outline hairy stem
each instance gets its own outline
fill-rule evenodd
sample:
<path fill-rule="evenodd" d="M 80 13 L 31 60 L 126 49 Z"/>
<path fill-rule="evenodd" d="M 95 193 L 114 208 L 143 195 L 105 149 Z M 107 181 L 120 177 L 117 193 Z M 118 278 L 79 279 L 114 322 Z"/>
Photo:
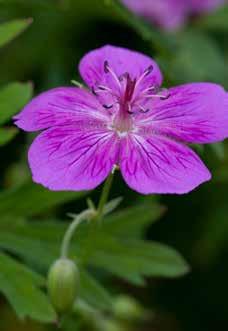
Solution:
<path fill-rule="evenodd" d="M 82 212 L 78 215 L 75 218 L 69 226 L 64 235 L 64 236 L 61 247 L 61 257 L 63 258 L 67 258 L 68 256 L 71 241 L 74 234 L 77 228 L 80 223 L 86 220 L 90 220 L 93 224 L 91 224 L 88 237 L 90 240 L 92 233 L 90 232 L 92 232 L 94 221 L 97 221 L 101 219 L 103 215 L 103 211 L 108 199 L 109 194 L 111 187 L 113 179 L 113 174 L 110 174 L 106 180 L 104 184 L 98 205 L 97 210 L 95 210 L 92 208 L 86 210 Z M 90 249 L 87 250 L 90 251 Z"/>
<path fill-rule="evenodd" d="M 61 247 L 61 257 L 63 258 L 67 258 L 71 241 L 76 229 L 81 222 L 90 218 L 94 215 L 94 211 L 88 209 L 76 216 L 76 217 L 73 221 L 69 226 L 66 232 L 65 232 Z"/>
<path fill-rule="evenodd" d="M 104 207 L 107 202 L 109 195 L 111 187 L 113 180 L 114 175 L 115 174 L 111 173 L 106 180 L 104 184 L 100 198 L 97 209 L 97 212 L 96 219 L 100 220 L 102 218 L 103 212 Z"/>

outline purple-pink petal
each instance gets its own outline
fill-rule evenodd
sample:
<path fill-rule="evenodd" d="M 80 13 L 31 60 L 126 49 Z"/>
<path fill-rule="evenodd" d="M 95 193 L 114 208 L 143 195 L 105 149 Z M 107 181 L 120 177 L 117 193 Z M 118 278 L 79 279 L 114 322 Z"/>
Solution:
<path fill-rule="evenodd" d="M 131 188 L 143 194 L 166 193 L 173 193 L 180 194 L 187 193 L 195 188 L 202 183 L 209 180 L 211 177 L 210 173 L 197 155 L 189 148 L 165 137 L 160 136 L 144 137 L 137 135 L 132 135 L 127 137 L 121 142 L 120 159 L 120 168 L 124 179 Z"/>
<path fill-rule="evenodd" d="M 112 88 L 116 85 L 115 79 L 109 74 L 105 73 L 104 66 L 105 62 L 107 61 L 110 67 L 118 78 L 127 73 L 129 74 L 132 79 L 139 77 L 147 68 L 152 67 L 153 69 L 152 73 L 148 75 L 147 80 L 144 82 L 148 84 L 153 84 L 160 85 L 162 82 L 162 75 L 160 70 L 157 64 L 149 57 L 141 53 L 123 48 L 108 45 L 92 51 L 86 54 L 82 59 L 79 65 L 79 70 L 82 77 L 88 86 L 93 87 L 99 84 L 103 84 L 108 86 Z"/>
<path fill-rule="evenodd" d="M 29 163 L 32 173 L 34 181 L 52 190 L 89 190 L 94 188 L 103 182 L 112 169 L 118 158 L 119 149 L 115 133 L 99 130 L 92 132 L 78 132 L 74 126 L 70 126 L 54 127 L 47 130 L 39 135 L 32 144 L 29 151 Z"/>
<path fill-rule="evenodd" d="M 77 126 L 83 126 L 84 123 L 88 124 L 92 122 L 101 122 L 107 120 L 107 115 L 94 95 L 82 88 L 68 87 L 59 87 L 40 94 L 29 103 L 25 107 L 19 114 L 14 117 L 15 123 L 18 127 L 26 131 L 36 131 L 46 129 L 53 126 L 60 125 L 77 124 Z"/>
<path fill-rule="evenodd" d="M 169 89 L 170 97 L 166 100 L 156 100 L 151 107 L 151 112 L 141 120 L 142 132 L 144 129 L 147 133 L 150 127 L 150 131 L 152 135 L 154 131 L 179 140 L 191 143 L 211 143 L 223 140 L 228 136 L 228 94 L 221 86 L 210 83 L 191 83 Z"/>

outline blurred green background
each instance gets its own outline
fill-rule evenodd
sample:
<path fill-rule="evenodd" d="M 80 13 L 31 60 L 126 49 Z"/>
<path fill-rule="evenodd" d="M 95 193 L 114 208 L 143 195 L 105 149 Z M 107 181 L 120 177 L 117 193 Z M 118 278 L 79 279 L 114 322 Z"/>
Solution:
<path fill-rule="evenodd" d="M 194 19 L 182 31 L 168 35 L 147 24 L 124 9 L 118 1 L 86 0 L 0 0 L 0 23 L 21 19 L 32 19 L 25 22 L 26 28 L 13 40 L 3 45 L 0 50 L 0 121 L 2 111 L 12 109 L 16 113 L 32 95 L 53 87 L 63 85 L 71 85 L 71 79 L 79 79 L 77 66 L 80 59 L 87 51 L 108 43 L 134 49 L 148 54 L 157 60 L 163 70 L 166 86 L 195 81 L 210 81 L 218 83 L 228 89 L 228 8 L 222 8 L 208 16 Z M 191 266 L 191 272 L 182 278 L 172 279 L 165 279 L 161 277 L 148 277 L 146 287 L 142 287 L 118 276 L 116 269 L 112 276 L 108 276 L 100 270 L 95 270 L 96 279 L 107 286 L 115 301 L 116 294 L 121 292 L 134 297 L 147 316 L 144 321 L 123 322 L 117 315 L 109 320 L 109 315 L 102 316 L 94 312 L 95 320 L 106 320 L 98 329 L 107 331 L 136 330 L 178 331 L 227 329 L 228 320 L 227 287 L 228 271 L 227 255 L 228 251 L 228 156 L 227 142 L 201 148 L 196 148 L 213 173 L 213 180 L 187 195 L 144 198 L 127 188 L 120 177 L 116 176 L 111 195 L 116 198 L 120 195 L 125 198 L 120 208 L 140 207 L 129 216 L 127 222 L 141 220 L 143 213 L 148 212 L 149 217 L 145 222 L 144 239 L 159 241 L 174 247 L 184 256 Z M 64 227 L 67 212 L 78 212 L 86 206 L 81 193 L 53 193 L 40 188 L 31 181 L 26 159 L 26 151 L 34 135 L 13 131 L 10 116 L 1 122 L 6 138 L 0 130 L 1 156 L 0 171 L 0 248 L 13 259 L 20 262 L 45 275 L 45 269 L 41 262 L 39 266 L 37 255 L 42 260 L 50 246 L 44 246 L 48 240 L 61 239 L 59 234 L 54 235 L 51 226 L 42 230 L 35 224 L 39 221 L 42 225 L 46 220 L 62 219 L 59 223 Z M 0 331 L 26 330 L 35 331 L 55 330 L 58 326 L 29 320 L 22 321 L 17 317 L 4 297 L 11 297 L 12 305 L 27 307 L 23 299 L 28 287 L 20 288 L 21 297 L 19 301 L 12 303 L 17 295 L 10 287 L 4 292 L 6 273 L 3 272 L 6 265 L 4 258 L 0 260 L 0 288 L 5 295 L 0 297 Z M 84 330 L 92 331 L 95 323 L 82 318 L 82 313 L 67 318 L 62 327 L 65 331 Z M 1 91 L 11 82 L 31 83 L 14 86 L 16 95 Z M 14 276 L 20 286 L 20 273 L 15 266 Z M 100 192 L 99 188 L 91 195 L 96 202 Z M 29 218 L 30 227 L 25 229 L 21 224 Z M 41 319 L 32 311 L 29 316 L 39 321 Z M 102 295 L 107 295 L 98 289 L 98 302 Z M 22 317 L 28 315 L 21 310 L 18 315 Z M 128 311 L 133 303 L 125 302 Z M 141 207 L 145 200 L 147 204 L 147 210 Z M 160 221 L 150 226 L 155 219 Z M 37 239 L 36 245 L 32 237 Z"/>

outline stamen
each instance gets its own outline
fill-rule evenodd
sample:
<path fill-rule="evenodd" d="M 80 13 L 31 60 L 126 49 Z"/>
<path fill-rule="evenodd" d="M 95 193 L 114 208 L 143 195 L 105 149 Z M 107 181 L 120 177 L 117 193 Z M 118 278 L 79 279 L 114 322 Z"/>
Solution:
<path fill-rule="evenodd" d="M 153 65 L 151 65 L 144 71 L 145 75 L 149 75 L 153 70 Z"/>
<path fill-rule="evenodd" d="M 128 102 L 127 109 L 128 107 L 127 112 L 127 113 L 132 115 L 133 114 L 135 113 L 132 111 L 132 108 L 130 104 Z"/>
<path fill-rule="evenodd" d="M 146 108 L 141 105 L 137 103 L 136 102 L 134 106 L 137 108 L 138 106 L 140 113 L 146 113 L 150 111 L 150 109 L 148 108 Z"/>
<path fill-rule="evenodd" d="M 149 108 L 145 109 L 143 106 L 139 106 L 140 110 L 141 113 L 145 113 L 149 112 L 150 109 Z"/>
<path fill-rule="evenodd" d="M 148 92 L 150 92 L 154 94 L 160 93 L 158 92 L 161 90 L 159 86 L 158 85 L 154 85 L 152 86 L 151 86 L 148 88 L 142 91 L 141 93 L 144 94 Z"/>
<path fill-rule="evenodd" d="M 109 67 L 108 62 L 106 59 L 104 62 L 104 71 L 105 73 L 109 73 Z"/>
<path fill-rule="evenodd" d="M 125 78 L 127 80 L 129 76 L 129 74 L 130 73 L 127 72 L 123 73 L 123 74 L 119 76 L 119 81 L 122 82 Z"/>
<path fill-rule="evenodd" d="M 111 68 L 109 65 L 108 61 L 106 59 L 104 62 L 104 71 L 106 74 L 110 73 L 114 80 L 117 84 L 120 89 L 121 87 L 120 81 L 118 77 L 115 73 Z"/>
<path fill-rule="evenodd" d="M 113 108 L 113 104 L 109 105 L 103 104 L 103 107 L 108 110 L 112 108 Z"/>
<path fill-rule="evenodd" d="M 98 96 L 95 90 L 94 86 L 92 86 L 91 90 L 94 95 L 97 96 Z"/>
<path fill-rule="evenodd" d="M 145 90 L 144 90 L 141 95 L 141 98 L 139 99 L 148 98 L 146 99 L 153 98 L 160 98 L 161 100 L 165 100 L 169 98 L 170 94 L 168 90 L 169 89 L 162 88 L 154 89 L 154 91 L 150 88 Z M 149 91 L 153 92 L 150 94 L 146 94 L 146 92 L 151 92 Z"/>
<path fill-rule="evenodd" d="M 169 94 L 168 96 L 164 95 L 159 95 L 153 94 L 155 95 L 145 95 L 141 98 L 139 99 L 145 99 L 143 98 L 149 99 L 158 98 L 162 100 L 165 100 L 169 98 Z"/>
<path fill-rule="evenodd" d="M 96 96 L 98 96 L 100 92 L 101 93 L 103 92 L 107 93 L 107 92 L 112 94 L 113 93 L 111 89 L 105 86 L 101 85 L 100 85 L 96 87 L 96 90 L 95 87 L 92 87 L 91 89 L 92 93 Z"/>
<path fill-rule="evenodd" d="M 112 92 L 112 90 L 106 86 L 102 85 L 98 85 L 98 87 L 97 88 L 102 91 L 105 91 Z"/>
<path fill-rule="evenodd" d="M 163 88 L 158 92 L 158 97 L 159 95 L 161 100 L 165 100 L 169 98 L 170 96 L 170 92 L 167 90 L 169 89 Z"/>
<path fill-rule="evenodd" d="M 119 76 L 119 81 L 122 82 L 126 75 L 126 73 L 123 74 Z"/>
<path fill-rule="evenodd" d="M 130 116 L 126 116 L 126 114 L 133 115 L 139 113 L 145 114 L 149 112 L 151 108 L 151 106 L 148 99 L 158 98 L 161 100 L 165 100 L 169 98 L 170 94 L 168 89 L 162 88 L 155 83 L 154 85 L 148 85 L 149 82 L 145 80 L 144 86 L 140 85 L 145 78 L 150 75 L 154 68 L 152 64 L 147 68 L 146 68 L 138 79 L 132 78 L 128 72 L 125 72 L 118 77 L 115 72 L 110 66 L 107 60 L 104 61 L 104 74 L 110 74 L 113 80 L 118 86 L 118 90 L 107 82 L 107 86 L 104 80 L 100 85 L 98 81 L 93 88 L 92 86 L 92 93 L 96 96 L 101 97 L 102 107 L 108 111 L 112 116 L 116 110 L 117 114 L 117 117 L 115 117 L 119 127 L 121 127 L 121 133 L 124 127 L 125 131 L 129 129 L 131 121 Z M 111 99 L 107 98 L 107 105 L 106 102 L 106 95 L 112 97 Z M 120 106 L 114 108 L 117 103 Z"/>
<path fill-rule="evenodd" d="M 153 70 L 153 65 L 151 65 L 146 69 L 145 69 L 141 76 L 137 79 L 136 83 L 135 88 L 139 86 L 138 85 L 142 82 L 142 80 L 150 74 Z"/>

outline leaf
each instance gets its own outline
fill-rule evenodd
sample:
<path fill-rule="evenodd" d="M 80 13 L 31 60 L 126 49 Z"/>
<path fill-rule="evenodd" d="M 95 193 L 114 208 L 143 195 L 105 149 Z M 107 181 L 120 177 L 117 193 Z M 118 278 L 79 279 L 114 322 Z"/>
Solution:
<path fill-rule="evenodd" d="M 47 269 L 59 255 L 59 250 L 61 239 L 59 241 L 51 242 L 39 239 L 38 235 L 35 239 L 32 236 L 30 239 L 29 235 L 24 235 L 11 230 L 12 231 L 0 231 L 0 247 L 7 250 L 12 253 L 29 263 L 35 264 L 37 268 L 47 270 Z"/>
<path fill-rule="evenodd" d="M 0 103 L 1 107 L 0 114 L 0 124 L 3 124 L 12 118 L 13 114 L 14 115 L 31 99 L 32 95 L 32 84 L 30 83 L 21 83 L 13 82 L 4 87 L 0 89 Z"/>
<path fill-rule="evenodd" d="M 0 146 L 2 146 L 10 142 L 15 136 L 18 132 L 19 131 L 15 128 L 0 128 Z"/>
<path fill-rule="evenodd" d="M 205 34 L 192 30 L 184 32 L 179 35 L 179 40 L 178 47 L 176 52 L 176 56 L 172 58 L 170 66 L 171 70 L 171 75 L 174 80 L 180 82 L 180 83 L 188 81 L 206 81 L 206 80 L 218 83 L 223 83 L 225 80 L 226 70 L 226 66 L 225 61 L 223 55 L 215 41 Z"/>
<path fill-rule="evenodd" d="M 41 221 L 26 221 L 20 220 L 9 223 L 9 220 L 7 220 L 1 224 L 0 239 L 0 247 L 7 250 L 15 255 L 19 256 L 22 259 L 31 262 L 43 270 L 46 270 L 54 260 L 58 258 L 60 250 L 60 246 L 65 232 L 67 228 L 68 224 L 58 221 L 52 222 L 43 220 Z M 88 229 L 86 224 L 79 227 L 75 237 L 71 244 L 71 256 L 77 259 L 77 263 L 80 263 L 81 255 L 83 255 L 84 245 L 84 241 L 88 234 Z"/>
<path fill-rule="evenodd" d="M 6 217 L 25 217 L 35 215 L 66 202 L 81 198 L 83 196 L 87 193 L 83 192 L 59 192 L 51 191 L 39 185 L 34 184 L 30 181 L 28 181 L 17 188 L 11 189 L 0 194 L 0 214 Z"/>
<path fill-rule="evenodd" d="M 60 250 L 60 245 L 68 225 L 60 221 L 56 222 L 48 222 L 44 220 L 40 221 L 29 221 L 20 220 L 17 222 L 12 222 L 7 224 L 7 220 L 1 224 L 0 239 L 0 247 L 16 255 L 22 259 L 33 263 L 40 269 L 45 270 L 58 258 Z M 75 254 L 79 261 L 80 255 L 80 249 L 85 234 L 79 233 L 79 238 L 72 242 L 71 249 Z"/>
<path fill-rule="evenodd" d="M 159 220 L 162 215 L 164 211 L 164 207 L 157 202 L 153 199 L 149 198 L 145 198 L 143 203 L 137 204 L 130 208 L 126 208 L 111 215 L 105 217 L 103 224 L 103 230 L 118 236 L 120 235 L 122 236 L 133 237 L 140 237 L 143 233 L 146 227 L 155 222 Z"/>
<path fill-rule="evenodd" d="M 204 15 L 203 18 L 202 16 L 198 22 L 199 27 L 207 28 L 212 29 L 221 30 L 225 30 L 225 32 L 228 28 L 228 7 L 226 6 L 224 6 L 215 11 L 214 11 L 208 15 Z"/>
<path fill-rule="evenodd" d="M 91 265 L 102 268 L 136 285 L 144 285 L 143 277 L 146 276 L 167 277 L 171 278 L 181 276 L 187 273 L 189 269 L 187 264 L 181 256 L 173 249 L 167 246 L 158 243 L 134 239 L 122 240 L 107 235 L 105 236 L 99 236 L 94 243 L 94 249 L 90 256 L 89 261 Z"/>
<path fill-rule="evenodd" d="M 144 284 L 144 276 L 175 277 L 185 274 L 188 270 L 188 266 L 181 256 L 173 249 L 161 244 L 135 239 L 131 237 L 127 239 L 123 237 L 119 238 L 115 237 L 109 233 L 104 231 L 100 228 L 97 232 L 93 233 L 93 243 L 92 250 L 86 258 L 84 256 L 87 234 L 87 229 L 85 225 L 78 233 L 71 246 L 71 256 L 76 259 L 76 263 L 89 265 L 101 268 L 134 284 L 140 285 Z M 26 260 L 34 263 L 41 268 L 47 268 L 58 256 L 60 243 L 64 234 L 66 227 L 60 224 L 45 224 L 32 222 L 23 226 L 19 225 L 9 231 L 3 229 L 0 233 L 0 247 L 4 248 Z"/>
<path fill-rule="evenodd" d="M 65 230 L 65 226 L 61 226 L 55 228 L 51 225 L 46 226 L 39 223 L 38 226 L 35 222 L 34 228 L 32 224 L 22 226 L 18 226 L 14 233 L 7 231 L 0 231 L 0 247 L 6 249 L 24 260 L 32 263 L 36 265 L 36 267 L 47 270 L 54 260 L 58 258 L 61 240 Z M 107 291 L 91 276 L 85 270 L 81 268 L 80 261 L 80 254 L 75 245 L 72 243 L 72 249 L 75 253 L 75 259 L 80 268 L 81 289 L 80 294 L 81 298 L 97 308 L 106 309 L 110 306 L 111 299 Z"/>
<path fill-rule="evenodd" d="M 78 318 L 78 315 L 74 314 L 76 315 L 71 314 L 73 315 L 68 315 L 64 318 L 61 319 L 61 331 L 82 331 L 83 324 L 83 320 Z M 40 331 L 44 331 L 46 330 L 42 330 Z"/>
<path fill-rule="evenodd" d="M 8 21 L 10 22 L 2 23 L 0 26 L 0 47 L 4 46 L 6 44 L 16 37 L 26 29 L 32 22 L 32 20 L 30 19 L 17 19 L 19 20 Z"/>
<path fill-rule="evenodd" d="M 122 202 L 123 198 L 121 197 L 117 197 L 119 198 L 116 198 L 110 201 L 104 206 L 103 215 L 104 216 L 114 211 L 119 205 Z"/>
<path fill-rule="evenodd" d="M 43 322 L 52 322 L 56 321 L 56 315 L 51 305 L 48 300 L 47 296 L 38 288 L 44 284 L 44 279 L 39 275 L 29 269 L 6 255 L 0 252 L 0 289 L 7 298 L 15 310 L 19 318 L 23 318 L 28 317 Z"/>
<path fill-rule="evenodd" d="M 107 311 L 107 310 L 111 310 L 112 306 L 112 298 L 105 288 L 86 271 L 81 268 L 80 271 L 80 297 L 93 307 Z"/>
<path fill-rule="evenodd" d="M 160 244 L 145 241 L 138 239 L 145 227 L 154 218 L 147 211 L 152 211 L 154 202 L 148 200 L 148 205 L 144 204 L 133 207 L 131 212 L 127 209 L 119 213 L 119 217 L 115 218 L 115 214 L 103 223 L 103 227 L 99 226 L 94 228 L 92 234 L 92 244 L 88 243 L 88 227 L 87 223 L 82 224 L 78 229 L 71 246 L 71 257 L 75 259 L 78 264 L 89 265 L 103 269 L 134 284 L 140 285 L 144 284 L 144 276 L 176 277 L 185 274 L 188 268 L 186 263 L 180 255 L 174 250 Z M 34 222 L 30 222 L 23 225 L 20 224 L 13 227 L 10 232 L 3 229 L 0 234 L 0 246 L 28 261 L 33 261 L 40 267 L 47 267 L 58 255 L 59 246 L 66 228 L 66 227 L 58 222 L 54 223 L 45 224 Z M 126 219 L 126 226 L 121 225 Z M 142 214 L 147 216 L 143 219 Z M 136 221 L 140 221 L 139 226 Z M 159 207 L 157 217 L 160 209 Z"/>
<path fill-rule="evenodd" d="M 216 143 L 209 145 L 217 157 L 218 159 L 223 160 L 225 159 L 225 147 L 223 142 L 219 142 L 217 143 Z"/>

